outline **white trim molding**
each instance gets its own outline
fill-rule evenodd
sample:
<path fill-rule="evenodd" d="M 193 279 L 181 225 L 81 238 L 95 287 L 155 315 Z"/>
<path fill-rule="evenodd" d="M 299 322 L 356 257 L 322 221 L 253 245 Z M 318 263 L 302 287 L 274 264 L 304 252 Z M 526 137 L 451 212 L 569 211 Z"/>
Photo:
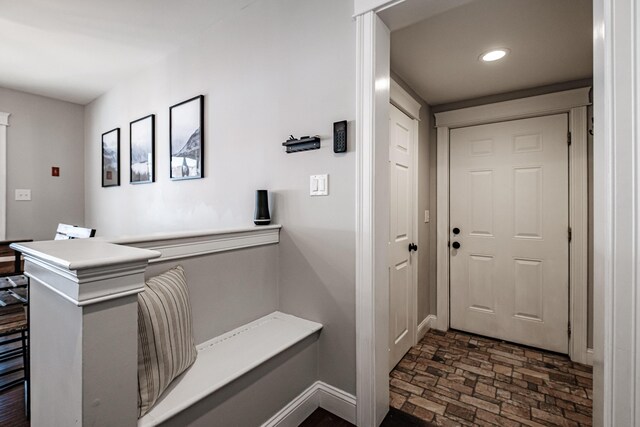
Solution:
<path fill-rule="evenodd" d="M 160 252 L 117 245 L 90 239 L 66 240 L 33 242 L 12 244 L 11 248 L 23 254 L 25 259 L 25 274 L 41 285 L 77 306 L 84 306 L 121 298 L 144 291 L 144 273 L 149 260 L 160 256 Z"/>
<path fill-rule="evenodd" d="M 230 229 L 217 229 L 186 232 L 157 234 L 106 239 L 98 238 L 94 240 L 102 240 L 115 244 L 147 249 L 160 252 L 160 257 L 150 260 L 150 264 L 192 257 L 221 252 L 248 248 L 279 243 L 279 233 L 282 225 L 254 226 Z"/>
<path fill-rule="evenodd" d="M 437 127 L 437 166 L 436 170 L 437 178 L 436 186 L 437 200 L 436 247 L 437 264 L 436 273 L 436 311 L 438 318 L 436 325 L 437 330 L 446 331 L 449 327 L 449 291 L 448 287 L 449 279 L 449 261 L 450 261 L 448 244 L 449 234 L 449 201 L 448 197 L 449 191 L 449 128 L 445 127 Z"/>
<path fill-rule="evenodd" d="M 450 129 L 481 124 L 562 113 L 568 112 L 573 108 L 590 105 L 589 96 L 590 87 L 584 87 L 570 90 L 512 100 L 495 103 L 436 113 L 436 127 L 446 127 Z"/>
<path fill-rule="evenodd" d="M 594 312 L 594 426 L 640 426 L 640 171 L 640 15 L 640 8 L 637 0 L 594 0 L 594 180 Z"/>
<path fill-rule="evenodd" d="M 356 17 L 357 42 L 356 47 L 356 219 L 356 383 L 357 411 L 356 424 L 361 427 L 379 425 L 389 409 L 388 344 L 389 312 L 387 254 L 389 223 L 388 140 L 389 136 L 390 32 L 373 11 Z"/>
<path fill-rule="evenodd" d="M 6 214 L 7 192 L 7 128 L 9 125 L 9 119 L 10 113 L 0 112 L 0 240 L 6 240 L 7 236 L 7 223 L 6 225 L 7 218 Z"/>
<path fill-rule="evenodd" d="M 570 277 L 569 284 L 570 300 L 569 315 L 572 331 L 570 341 L 569 354 L 572 360 L 586 364 L 590 359 L 587 353 L 587 306 L 588 246 L 587 129 L 587 107 L 590 103 L 589 97 L 590 87 L 571 90 L 439 113 L 435 114 L 437 131 L 437 211 L 437 329 L 446 331 L 449 327 L 450 300 L 449 295 L 449 174 L 450 129 L 468 126 L 562 113 L 569 113 L 569 129 L 572 138 L 569 148 L 569 163 L 570 167 L 569 186 L 569 225 L 572 230 L 572 239 L 570 243 Z"/>
<path fill-rule="evenodd" d="M 317 381 L 299 395 L 267 421 L 260 427 L 297 427 L 310 415 L 319 407 L 320 407 L 334 414 L 351 423 L 356 423 L 356 397 L 321 381 Z"/>
<path fill-rule="evenodd" d="M 426 334 L 430 329 L 434 328 L 437 321 L 437 317 L 432 314 L 426 317 L 417 327 L 417 338 L 416 343 L 418 343 Z"/>
<path fill-rule="evenodd" d="M 422 105 L 416 100 L 394 80 L 391 78 L 390 95 L 390 99 L 391 103 L 414 120 L 420 121 L 419 113 Z"/>

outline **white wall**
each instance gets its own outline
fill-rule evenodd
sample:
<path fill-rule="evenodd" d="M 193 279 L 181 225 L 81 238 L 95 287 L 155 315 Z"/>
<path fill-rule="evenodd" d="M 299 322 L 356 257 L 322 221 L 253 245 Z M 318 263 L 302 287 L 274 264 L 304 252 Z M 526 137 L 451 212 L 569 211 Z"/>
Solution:
<path fill-rule="evenodd" d="M 257 2 L 207 31 L 200 39 L 124 82 L 85 107 L 86 219 L 104 236 L 234 226 L 252 223 L 255 189 L 268 188 L 273 194 L 272 210 L 274 221 L 282 224 L 279 276 L 279 309 L 325 324 L 319 344 L 319 378 L 348 392 L 355 393 L 355 163 L 353 126 L 350 130 L 349 153 L 335 155 L 332 150 L 332 122 L 346 119 L 352 123 L 355 116 L 355 24 L 351 17 L 352 3 L 341 0 L 271 0 Z M 168 106 L 199 94 L 205 94 L 205 179 L 173 182 L 169 180 Z M 156 184 L 129 185 L 129 122 L 150 113 L 156 114 Z M 121 187 L 101 188 L 100 135 L 115 127 L 121 127 Z M 319 135 L 323 138 L 321 150 L 286 155 L 281 144 L 290 135 Z M 309 197 L 309 174 L 329 173 L 329 197 Z"/>
<path fill-rule="evenodd" d="M 80 105 L 8 89 L 0 88 L 0 111 L 11 113 L 7 130 L 7 239 L 30 238 L 36 240 L 51 240 L 59 222 L 84 225 L 84 162 L 83 109 Z M 31 189 L 33 199 L 29 202 L 14 200 L 15 189 Z M 51 166 L 60 166 L 60 177 L 51 177 Z"/>

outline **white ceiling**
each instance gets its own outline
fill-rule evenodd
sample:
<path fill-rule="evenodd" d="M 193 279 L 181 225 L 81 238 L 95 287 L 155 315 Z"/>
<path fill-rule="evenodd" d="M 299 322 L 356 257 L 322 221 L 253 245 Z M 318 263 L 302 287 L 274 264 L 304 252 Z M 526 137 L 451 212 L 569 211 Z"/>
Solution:
<path fill-rule="evenodd" d="M 86 104 L 115 85 L 117 81 L 139 69 L 159 60 L 209 27 L 258 0 L 17 0 L 0 0 L 0 86 L 79 103 Z"/>
<path fill-rule="evenodd" d="M 592 77 L 592 0 L 473 0 L 436 14 L 430 13 L 428 18 L 391 33 L 391 61 L 393 70 L 429 104 L 436 105 L 557 83 Z M 481 53 L 503 46 L 512 50 L 503 60 L 485 64 L 478 60 Z M 391 9 L 397 26 L 402 14 Z M 388 17 L 384 22 L 391 23 Z M 411 15 L 405 10 L 404 15 Z"/>

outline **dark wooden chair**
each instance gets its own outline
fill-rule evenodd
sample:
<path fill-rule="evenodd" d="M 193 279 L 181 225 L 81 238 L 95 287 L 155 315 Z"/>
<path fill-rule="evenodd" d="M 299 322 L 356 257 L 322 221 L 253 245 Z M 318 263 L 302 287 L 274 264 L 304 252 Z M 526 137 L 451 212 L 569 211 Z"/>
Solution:
<path fill-rule="evenodd" d="M 0 241 L 0 392 L 24 383 L 25 391 L 25 413 L 29 416 L 28 403 L 29 356 L 28 343 L 28 278 L 22 275 L 24 265 L 21 254 L 8 246 L 13 243 L 31 241 L 30 239 Z M 21 364 L 14 362 L 19 358 L 23 359 Z"/>

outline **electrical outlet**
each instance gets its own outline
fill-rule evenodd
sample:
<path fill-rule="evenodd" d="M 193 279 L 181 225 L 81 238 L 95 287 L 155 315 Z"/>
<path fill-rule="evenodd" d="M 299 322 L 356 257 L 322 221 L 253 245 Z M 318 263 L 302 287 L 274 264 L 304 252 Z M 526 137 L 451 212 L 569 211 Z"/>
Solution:
<path fill-rule="evenodd" d="M 15 192 L 15 200 L 18 201 L 31 201 L 31 190 L 29 189 L 16 189 Z"/>

